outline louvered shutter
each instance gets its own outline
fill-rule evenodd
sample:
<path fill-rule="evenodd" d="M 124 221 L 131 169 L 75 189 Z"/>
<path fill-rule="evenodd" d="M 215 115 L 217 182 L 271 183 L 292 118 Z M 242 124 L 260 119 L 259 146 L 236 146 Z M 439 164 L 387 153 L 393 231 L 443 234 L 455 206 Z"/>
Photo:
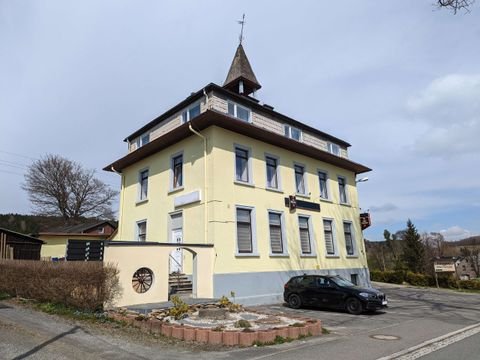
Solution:
<path fill-rule="evenodd" d="M 325 242 L 327 254 L 331 255 L 335 254 L 334 242 L 333 241 L 332 222 L 329 220 L 324 220 L 323 222 L 324 228 L 324 232 Z"/>
<path fill-rule="evenodd" d="M 276 213 L 269 213 L 270 236 L 271 245 L 271 249 L 272 253 L 283 253 L 282 233 L 281 230 L 281 215 Z"/>
<path fill-rule="evenodd" d="M 237 209 L 237 237 L 238 245 L 237 243 L 239 253 L 249 253 L 253 252 L 252 245 L 251 220 L 251 211 L 246 209 Z"/>
<path fill-rule="evenodd" d="M 310 254 L 311 252 L 311 248 L 308 223 L 308 218 L 304 217 L 299 217 L 299 224 L 300 236 L 301 250 L 303 254 Z"/>

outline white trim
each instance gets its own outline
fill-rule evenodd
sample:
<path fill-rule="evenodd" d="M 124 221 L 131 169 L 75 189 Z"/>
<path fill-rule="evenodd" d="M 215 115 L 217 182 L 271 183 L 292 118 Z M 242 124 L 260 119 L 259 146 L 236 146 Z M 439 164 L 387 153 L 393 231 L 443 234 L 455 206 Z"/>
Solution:
<path fill-rule="evenodd" d="M 234 142 L 233 160 L 234 160 L 233 164 L 234 172 L 234 183 L 245 185 L 249 185 L 254 186 L 253 178 L 252 165 L 252 149 L 253 148 L 242 145 L 235 143 Z M 236 151 L 237 147 L 240 150 L 246 151 L 248 159 L 247 160 L 247 173 L 248 181 L 244 181 L 237 179 L 236 166 Z"/>
<path fill-rule="evenodd" d="M 138 205 L 147 202 L 149 197 L 149 184 L 150 174 L 149 167 L 147 167 L 140 169 L 137 173 L 137 194 L 136 205 Z M 147 191 L 146 196 L 143 200 L 141 197 L 141 174 L 146 171 L 148 172 L 147 177 Z"/>
<path fill-rule="evenodd" d="M 309 194 L 307 178 L 307 168 L 305 164 L 294 161 L 293 164 L 294 185 L 294 191 L 297 196 L 300 196 L 309 197 L 310 194 Z M 297 192 L 296 175 L 295 170 L 295 166 L 301 166 L 303 169 L 303 177 L 304 193 L 301 193 Z"/>
<path fill-rule="evenodd" d="M 338 258 L 339 256 L 339 251 L 337 238 L 336 233 L 336 228 L 335 219 L 333 218 L 326 217 L 322 217 L 322 227 L 324 243 L 325 253 L 325 257 L 328 258 Z M 326 220 L 331 222 L 332 232 L 332 241 L 334 249 L 334 253 L 333 254 L 329 254 L 327 253 L 325 237 L 325 231 L 323 221 Z"/>
<path fill-rule="evenodd" d="M 338 144 L 331 142 L 327 142 L 327 148 L 328 152 L 332 154 L 340 157 L 342 153 L 342 149 Z M 338 153 L 337 154 L 334 150 L 334 148 L 336 148 L 338 149 Z"/>
<path fill-rule="evenodd" d="M 285 136 L 290 139 L 300 142 L 303 142 L 303 131 L 300 129 L 294 126 L 292 126 L 288 124 L 283 124 L 284 136 Z M 292 137 L 292 128 L 299 131 L 300 135 L 299 140 L 296 139 Z"/>
<path fill-rule="evenodd" d="M 265 186 L 267 190 L 270 190 L 283 192 L 282 190 L 282 186 L 280 166 L 280 159 L 278 156 L 268 153 L 264 153 L 265 163 L 265 173 L 266 177 Z M 268 178 L 267 161 L 267 157 L 271 158 L 276 160 L 276 169 L 277 187 L 270 187 L 268 184 Z"/>
<path fill-rule="evenodd" d="M 267 220 L 268 228 L 269 250 L 269 256 L 272 257 L 289 257 L 288 247 L 287 234 L 285 224 L 285 216 L 283 211 L 276 210 L 272 209 L 267 209 Z M 270 227 L 269 217 L 269 213 L 273 213 L 278 214 L 280 215 L 281 227 L 282 245 L 282 249 L 283 249 L 282 253 L 273 253 L 271 248 Z"/>
<path fill-rule="evenodd" d="M 141 242 L 147 241 L 148 223 L 146 218 L 141 220 L 136 221 L 135 226 L 135 239 L 136 241 Z M 143 241 L 139 240 L 139 224 L 143 223 L 144 221 L 145 223 L 145 240 Z"/>
<path fill-rule="evenodd" d="M 184 227 L 184 221 L 183 210 L 179 210 L 177 211 L 169 212 L 168 215 L 167 237 L 169 243 L 172 242 L 172 231 L 174 230 L 172 226 L 172 216 L 179 215 L 181 215 L 182 219 L 182 224 L 181 228 L 184 233 L 182 234 L 184 242 L 185 242 L 184 236 L 185 238 Z M 180 229 L 180 228 L 176 228 L 176 229 Z"/>
<path fill-rule="evenodd" d="M 345 176 L 337 174 L 337 183 L 339 198 L 339 203 L 343 205 L 351 205 L 350 203 L 350 199 L 348 191 L 348 184 L 347 179 Z M 340 178 L 344 180 L 345 188 L 345 192 L 346 202 L 342 202 L 341 200 L 340 185 L 339 181 L 338 181 Z"/>
<path fill-rule="evenodd" d="M 248 123 L 252 123 L 252 110 L 249 108 L 245 106 L 239 104 L 233 101 L 229 100 L 227 100 L 227 114 L 236 118 L 242 121 L 247 121 Z M 248 120 L 243 119 L 238 117 L 238 107 L 239 107 L 247 111 L 248 113 Z M 234 107 L 234 114 L 230 114 L 228 110 L 228 104 L 231 103 Z"/>
<path fill-rule="evenodd" d="M 256 212 L 255 207 L 249 206 L 239 205 L 235 205 L 235 257 L 259 257 L 258 249 L 257 244 L 256 221 Z M 250 215 L 252 239 L 252 253 L 240 253 L 238 250 L 238 233 L 237 226 L 238 222 L 237 217 L 237 209 L 244 209 L 250 211 Z"/>
<path fill-rule="evenodd" d="M 179 190 L 184 188 L 185 184 L 184 162 L 184 151 L 182 150 L 170 156 L 170 169 L 169 174 L 170 172 L 169 187 L 169 193 Z M 182 181 L 181 186 L 175 187 L 173 186 L 174 174 L 173 164 L 174 158 L 179 157 L 177 156 L 182 156 Z"/>
<path fill-rule="evenodd" d="M 330 179 L 328 171 L 318 168 L 317 171 L 317 175 L 319 183 L 319 199 L 323 201 L 333 202 L 332 201 L 332 196 L 330 186 Z M 321 197 L 320 178 L 320 173 L 322 173 L 326 175 L 326 185 L 327 197 L 325 198 Z"/>
<path fill-rule="evenodd" d="M 313 228 L 312 218 L 310 215 L 302 213 L 298 213 L 297 216 L 297 230 L 300 252 L 300 257 L 317 257 L 317 253 L 315 237 L 314 235 Z M 303 253 L 302 251 L 301 244 L 300 229 L 300 225 L 299 218 L 301 217 L 308 218 L 308 224 L 309 236 L 311 253 Z"/>
<path fill-rule="evenodd" d="M 184 124 L 191 121 L 192 120 L 190 117 L 190 110 L 198 105 L 199 107 L 199 115 L 196 116 L 199 116 L 202 112 L 202 100 L 199 100 L 195 102 L 186 107 L 181 113 L 180 120 L 181 124 Z M 184 114 L 186 114 L 186 119 L 184 119 Z"/>

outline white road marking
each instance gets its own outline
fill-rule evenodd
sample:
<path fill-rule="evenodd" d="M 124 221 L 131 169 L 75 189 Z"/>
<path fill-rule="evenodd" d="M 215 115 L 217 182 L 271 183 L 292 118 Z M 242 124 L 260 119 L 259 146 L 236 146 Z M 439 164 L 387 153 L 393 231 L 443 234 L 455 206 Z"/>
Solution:
<path fill-rule="evenodd" d="M 378 360 L 414 360 L 438 350 L 476 334 L 480 333 L 480 323 L 475 324 L 450 333 L 424 342 L 420 344 L 396 353 L 377 359 Z"/>

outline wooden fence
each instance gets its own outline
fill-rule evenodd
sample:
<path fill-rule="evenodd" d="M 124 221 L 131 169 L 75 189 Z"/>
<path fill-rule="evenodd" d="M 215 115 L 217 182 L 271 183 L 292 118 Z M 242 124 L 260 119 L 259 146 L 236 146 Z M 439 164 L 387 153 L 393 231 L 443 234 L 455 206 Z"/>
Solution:
<path fill-rule="evenodd" d="M 2 233 L 1 235 L 0 233 L 0 259 L 12 259 L 13 261 L 14 255 L 14 250 L 12 246 L 7 245 L 7 234 Z"/>

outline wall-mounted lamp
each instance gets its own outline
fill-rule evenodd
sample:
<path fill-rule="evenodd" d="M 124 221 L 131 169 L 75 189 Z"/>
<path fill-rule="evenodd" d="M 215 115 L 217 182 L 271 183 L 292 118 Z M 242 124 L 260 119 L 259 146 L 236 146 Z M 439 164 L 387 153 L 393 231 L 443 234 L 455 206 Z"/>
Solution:
<path fill-rule="evenodd" d="M 362 182 L 365 182 L 369 180 L 369 179 L 368 177 L 364 177 L 356 180 L 355 179 L 356 183 Z"/>

